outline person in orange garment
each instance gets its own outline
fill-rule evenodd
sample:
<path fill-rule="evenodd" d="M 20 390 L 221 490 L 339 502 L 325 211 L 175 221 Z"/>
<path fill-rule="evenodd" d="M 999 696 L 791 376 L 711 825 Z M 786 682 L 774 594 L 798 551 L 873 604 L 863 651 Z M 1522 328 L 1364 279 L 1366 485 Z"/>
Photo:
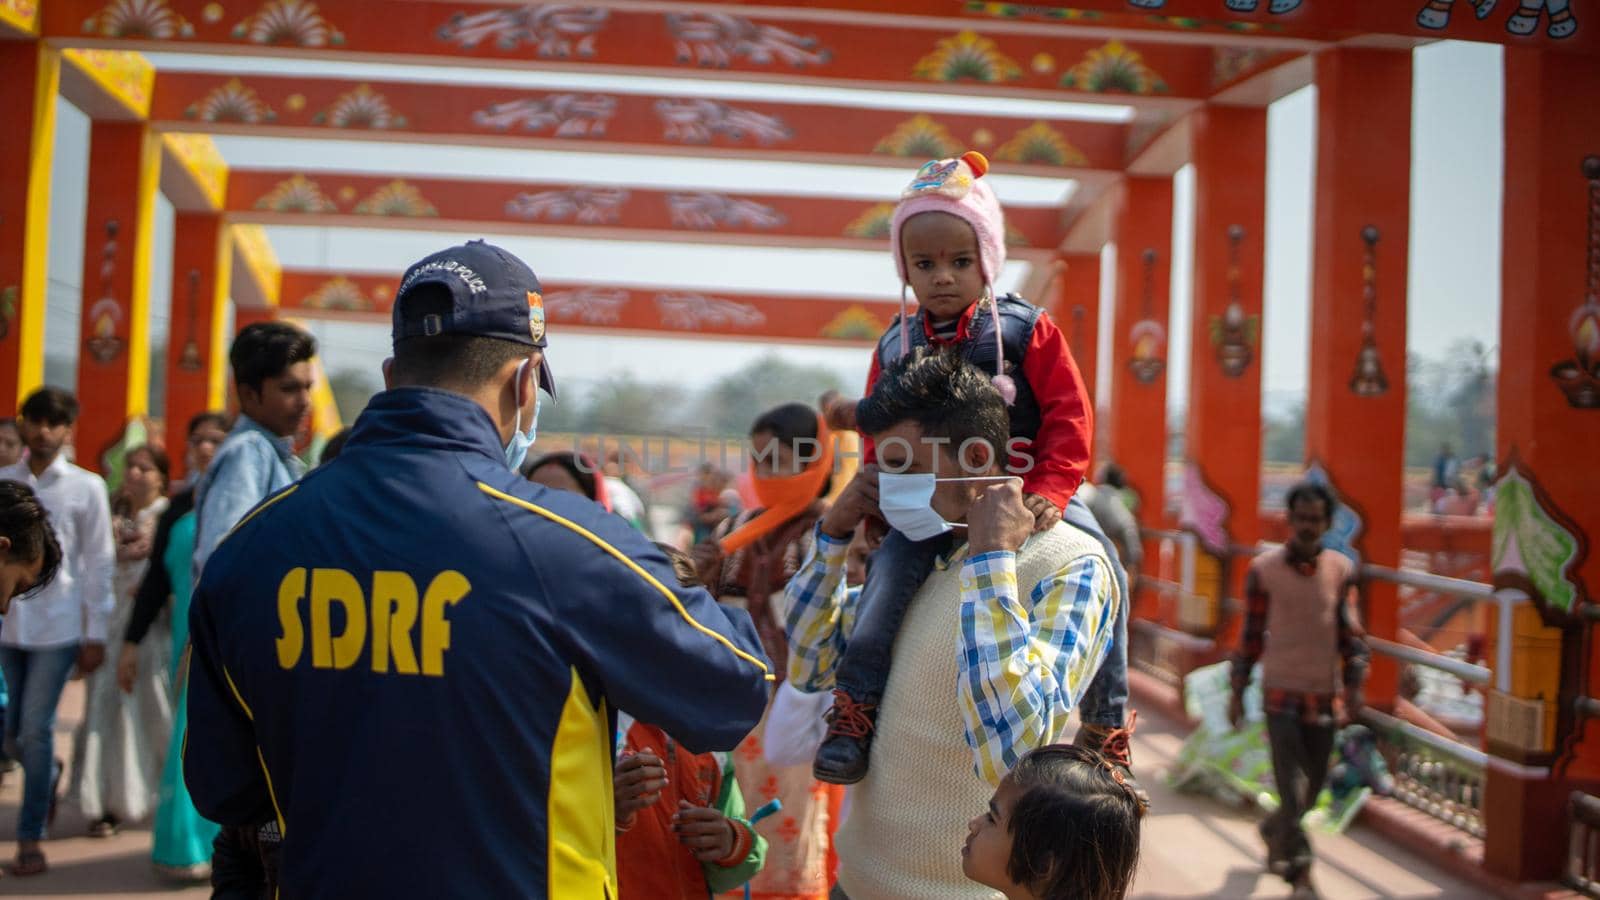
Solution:
<path fill-rule="evenodd" d="M 614 771 L 619 889 L 622 900 L 699 900 L 740 887 L 763 868 L 768 844 L 745 817 L 745 804 L 728 753 L 695 754 L 682 747 L 663 730 L 619 712 L 618 723 L 619 761 Z M 700 586 L 691 558 L 673 546 L 657 544 L 668 557 L 683 588 Z"/>

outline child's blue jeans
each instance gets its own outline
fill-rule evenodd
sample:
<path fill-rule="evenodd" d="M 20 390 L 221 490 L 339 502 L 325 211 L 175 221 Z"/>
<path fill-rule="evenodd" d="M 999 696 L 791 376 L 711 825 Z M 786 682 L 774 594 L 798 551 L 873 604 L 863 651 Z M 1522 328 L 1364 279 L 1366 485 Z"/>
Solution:
<path fill-rule="evenodd" d="M 936 559 L 951 548 L 954 537 L 949 533 L 921 542 L 912 542 L 897 531 L 891 531 L 873 557 L 859 603 L 856 623 L 835 675 L 836 687 L 860 702 L 877 702 L 882 696 L 889 672 L 894 641 L 911 600 L 932 569 Z M 1106 658 L 1079 702 L 1080 720 L 1086 724 L 1116 728 L 1124 726 L 1128 694 L 1127 665 L 1128 596 L 1126 575 L 1113 545 L 1101 529 L 1086 505 L 1075 495 L 1063 513 L 1063 520 L 1099 541 L 1111 562 L 1121 597 L 1114 633 Z"/>

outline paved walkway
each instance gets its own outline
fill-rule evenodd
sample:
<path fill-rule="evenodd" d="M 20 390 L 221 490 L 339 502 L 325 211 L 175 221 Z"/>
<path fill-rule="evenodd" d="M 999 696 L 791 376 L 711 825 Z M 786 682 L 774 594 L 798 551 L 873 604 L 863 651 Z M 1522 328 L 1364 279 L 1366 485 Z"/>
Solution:
<path fill-rule="evenodd" d="M 1231 810 L 1209 799 L 1175 794 L 1160 777 L 1177 752 L 1183 736 L 1171 721 L 1143 713 L 1135 743 L 1136 760 L 1153 795 L 1153 811 L 1145 826 L 1142 864 L 1132 897 L 1147 900 L 1171 898 L 1275 898 L 1288 896 L 1288 888 L 1278 878 L 1263 873 L 1263 854 L 1254 829 L 1255 813 Z M 0 878 L 0 896 L 31 898 L 115 897 L 120 898 L 202 898 L 210 894 L 205 888 L 176 886 L 161 880 L 148 864 L 149 831 L 133 828 L 110 840 L 84 838 L 85 821 L 74 807 L 62 804 L 55 832 L 62 837 L 44 845 L 53 870 L 42 878 Z M 1489 896 L 1359 827 L 1344 836 L 1316 838 L 1319 861 L 1315 879 L 1327 900 L 1370 898 L 1444 898 L 1464 900 Z M 0 790 L 0 859 L 9 862 L 21 788 L 20 773 L 8 776 Z M 81 682 L 70 685 L 58 721 L 58 746 L 63 758 L 70 758 L 70 734 L 81 713 Z"/>

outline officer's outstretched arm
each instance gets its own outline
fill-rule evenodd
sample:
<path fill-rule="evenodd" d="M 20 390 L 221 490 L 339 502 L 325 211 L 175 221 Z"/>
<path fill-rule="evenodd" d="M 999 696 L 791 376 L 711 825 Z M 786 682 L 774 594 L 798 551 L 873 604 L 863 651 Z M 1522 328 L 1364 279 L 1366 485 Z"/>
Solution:
<path fill-rule="evenodd" d="M 717 603 L 705 589 L 680 587 L 668 560 L 659 549 L 617 520 L 617 528 L 605 530 L 605 569 L 613 576 L 590 588 L 560 592 L 573 606 L 563 620 L 572 624 L 571 639 L 591 672 L 597 673 L 608 701 L 639 719 L 659 726 L 692 751 L 731 750 L 758 724 L 773 685 L 771 664 L 766 658 L 753 624 L 746 612 Z"/>
<path fill-rule="evenodd" d="M 255 825 L 275 814 L 254 736 L 251 711 L 237 690 L 219 653 L 216 625 L 212 615 L 213 600 L 204 579 L 195 593 L 190 614 L 191 651 L 188 666 L 188 731 L 183 750 L 184 777 L 197 810 L 207 819 L 222 825 Z"/>

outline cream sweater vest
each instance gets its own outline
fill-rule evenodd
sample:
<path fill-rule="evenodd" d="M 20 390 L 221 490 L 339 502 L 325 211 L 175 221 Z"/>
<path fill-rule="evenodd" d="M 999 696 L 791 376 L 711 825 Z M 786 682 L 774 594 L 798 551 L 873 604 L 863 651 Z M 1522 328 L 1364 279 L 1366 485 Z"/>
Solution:
<path fill-rule="evenodd" d="M 943 572 L 935 568 L 913 599 L 896 640 L 866 778 L 852 788 L 851 813 L 836 835 L 840 886 L 852 900 L 940 900 L 991 900 L 1002 895 L 964 878 L 960 854 L 970 819 L 986 810 L 994 789 L 976 775 L 956 694 L 961 671 L 960 573 L 967 554 L 964 549 Z M 1029 539 L 1017 557 L 1018 587 L 1025 603 L 1034 587 L 1075 558 L 1093 555 L 1109 566 L 1099 542 L 1064 523 Z"/>

